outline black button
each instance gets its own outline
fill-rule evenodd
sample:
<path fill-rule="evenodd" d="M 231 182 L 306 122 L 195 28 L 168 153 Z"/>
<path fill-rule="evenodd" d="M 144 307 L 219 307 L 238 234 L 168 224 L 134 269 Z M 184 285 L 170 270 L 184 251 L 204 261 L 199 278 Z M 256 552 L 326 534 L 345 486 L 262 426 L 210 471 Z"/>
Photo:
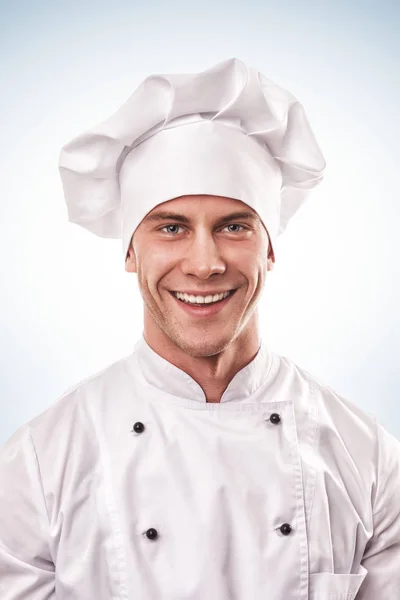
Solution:
<path fill-rule="evenodd" d="M 145 533 L 146 537 L 151 540 L 154 540 L 158 538 L 158 531 L 154 528 L 149 528 Z"/>
<path fill-rule="evenodd" d="M 280 415 L 277 413 L 272 413 L 270 417 L 270 419 L 271 423 L 276 424 L 278 424 L 281 420 Z"/>
<path fill-rule="evenodd" d="M 141 422 L 136 422 L 133 426 L 133 431 L 137 433 L 141 433 L 144 431 L 145 427 L 143 423 Z"/>
<path fill-rule="evenodd" d="M 291 533 L 292 529 L 290 525 L 291 524 L 285 523 L 280 526 L 280 530 L 283 535 L 288 535 Z"/>

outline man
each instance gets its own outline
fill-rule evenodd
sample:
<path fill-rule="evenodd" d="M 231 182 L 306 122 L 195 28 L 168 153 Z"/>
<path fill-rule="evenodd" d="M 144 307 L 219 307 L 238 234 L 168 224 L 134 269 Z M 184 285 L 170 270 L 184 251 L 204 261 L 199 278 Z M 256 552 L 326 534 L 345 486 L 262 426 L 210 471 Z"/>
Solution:
<path fill-rule="evenodd" d="M 400 443 L 373 418 L 289 360 L 267 349 L 258 326 L 257 304 L 276 257 L 276 241 L 311 189 L 322 179 L 324 161 L 301 105 L 293 96 L 235 58 L 195 75 L 155 75 L 146 79 L 112 118 L 62 147 L 60 169 L 70 220 L 103 237 L 122 237 L 126 272 L 136 273 L 144 305 L 144 329 L 131 354 L 79 383 L 47 410 L 17 431 L 2 449 L 0 464 L 0 596 L 2 600 L 104 600 L 108 599 L 173 600 L 395 600 L 400 598 Z"/>

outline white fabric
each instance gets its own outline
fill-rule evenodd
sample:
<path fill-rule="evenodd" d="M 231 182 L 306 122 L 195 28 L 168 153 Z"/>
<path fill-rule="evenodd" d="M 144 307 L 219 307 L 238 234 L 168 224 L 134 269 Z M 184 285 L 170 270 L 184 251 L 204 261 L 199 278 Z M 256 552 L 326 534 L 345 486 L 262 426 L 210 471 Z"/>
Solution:
<path fill-rule="evenodd" d="M 276 239 L 306 199 L 308 191 L 316 186 L 323 177 L 325 162 L 301 104 L 293 95 L 238 59 L 232 58 L 199 73 L 183 74 L 157 74 L 147 77 L 120 108 L 108 120 L 75 137 L 63 146 L 60 153 L 59 166 L 69 220 L 102 237 L 122 238 L 124 259 L 131 237 L 145 215 L 157 205 L 182 195 L 206 194 L 224 196 L 241 200 L 258 212 L 268 233 L 276 257 Z"/>
<path fill-rule="evenodd" d="M 371 416 L 332 391 L 288 359 L 270 352 L 263 343 L 255 359 L 232 379 L 219 404 L 206 403 L 202 389 L 191 377 L 155 353 L 141 336 L 131 355 L 118 361 L 69 390 L 47 410 L 15 433 L 0 452 L 0 600 L 310 600 L 397 600 L 400 588 L 400 444 Z M 155 527 L 160 537 L 151 541 L 142 532 Z M 286 522 L 293 528 L 288 536 L 278 528 Z M 132 431 L 136 421 L 146 426 L 141 434 Z M 281 417 L 275 425 L 270 418 L 274 412 Z"/>

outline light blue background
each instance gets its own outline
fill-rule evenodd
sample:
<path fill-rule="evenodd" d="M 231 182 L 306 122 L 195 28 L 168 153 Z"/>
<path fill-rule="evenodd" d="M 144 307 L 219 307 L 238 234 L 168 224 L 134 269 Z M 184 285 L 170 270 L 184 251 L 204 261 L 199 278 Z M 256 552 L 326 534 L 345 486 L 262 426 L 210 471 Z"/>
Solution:
<path fill-rule="evenodd" d="M 148 73 L 192 72 L 204 69 L 235 55 L 296 95 L 304 105 L 328 164 L 326 178 L 279 240 L 276 268 L 269 277 L 259 308 L 263 335 L 271 349 L 285 355 L 375 416 L 388 430 L 400 438 L 399 376 L 399 260 L 400 256 L 398 179 L 399 165 L 399 3 L 379 1 L 251 2 L 240 1 L 200 2 L 27 2 L 0 2 L 0 132 L 0 262 L 1 408 L 0 443 L 21 425 L 56 401 L 59 396 L 78 382 L 130 352 L 142 329 L 142 303 L 135 277 L 124 272 L 121 242 L 101 239 L 68 222 L 57 167 L 60 148 L 70 138 L 111 115 Z"/>

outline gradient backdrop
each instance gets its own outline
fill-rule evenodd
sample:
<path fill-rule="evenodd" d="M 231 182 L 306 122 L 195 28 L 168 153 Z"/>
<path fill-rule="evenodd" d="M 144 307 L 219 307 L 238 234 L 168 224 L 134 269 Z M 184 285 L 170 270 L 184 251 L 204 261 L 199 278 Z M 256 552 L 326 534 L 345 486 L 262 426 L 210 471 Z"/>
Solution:
<path fill-rule="evenodd" d="M 199 71 L 229 57 L 238 57 L 296 95 L 305 107 L 327 161 L 326 177 L 279 240 L 276 266 L 269 278 L 259 306 L 262 335 L 272 350 L 290 358 L 338 392 L 373 414 L 394 435 L 400 439 L 399 357 L 400 351 L 400 255 L 398 178 L 400 166 L 399 121 L 399 47 L 400 3 L 384 1 L 269 1 L 133 2 L 9 0 L 0 2 L 0 196 L 0 309 L 0 444 L 21 425 L 44 410 L 71 386 L 131 352 L 142 331 L 142 301 L 134 275 L 125 273 L 120 240 L 103 240 L 68 222 L 57 166 L 60 147 L 75 135 L 110 116 L 149 73 Z"/>

